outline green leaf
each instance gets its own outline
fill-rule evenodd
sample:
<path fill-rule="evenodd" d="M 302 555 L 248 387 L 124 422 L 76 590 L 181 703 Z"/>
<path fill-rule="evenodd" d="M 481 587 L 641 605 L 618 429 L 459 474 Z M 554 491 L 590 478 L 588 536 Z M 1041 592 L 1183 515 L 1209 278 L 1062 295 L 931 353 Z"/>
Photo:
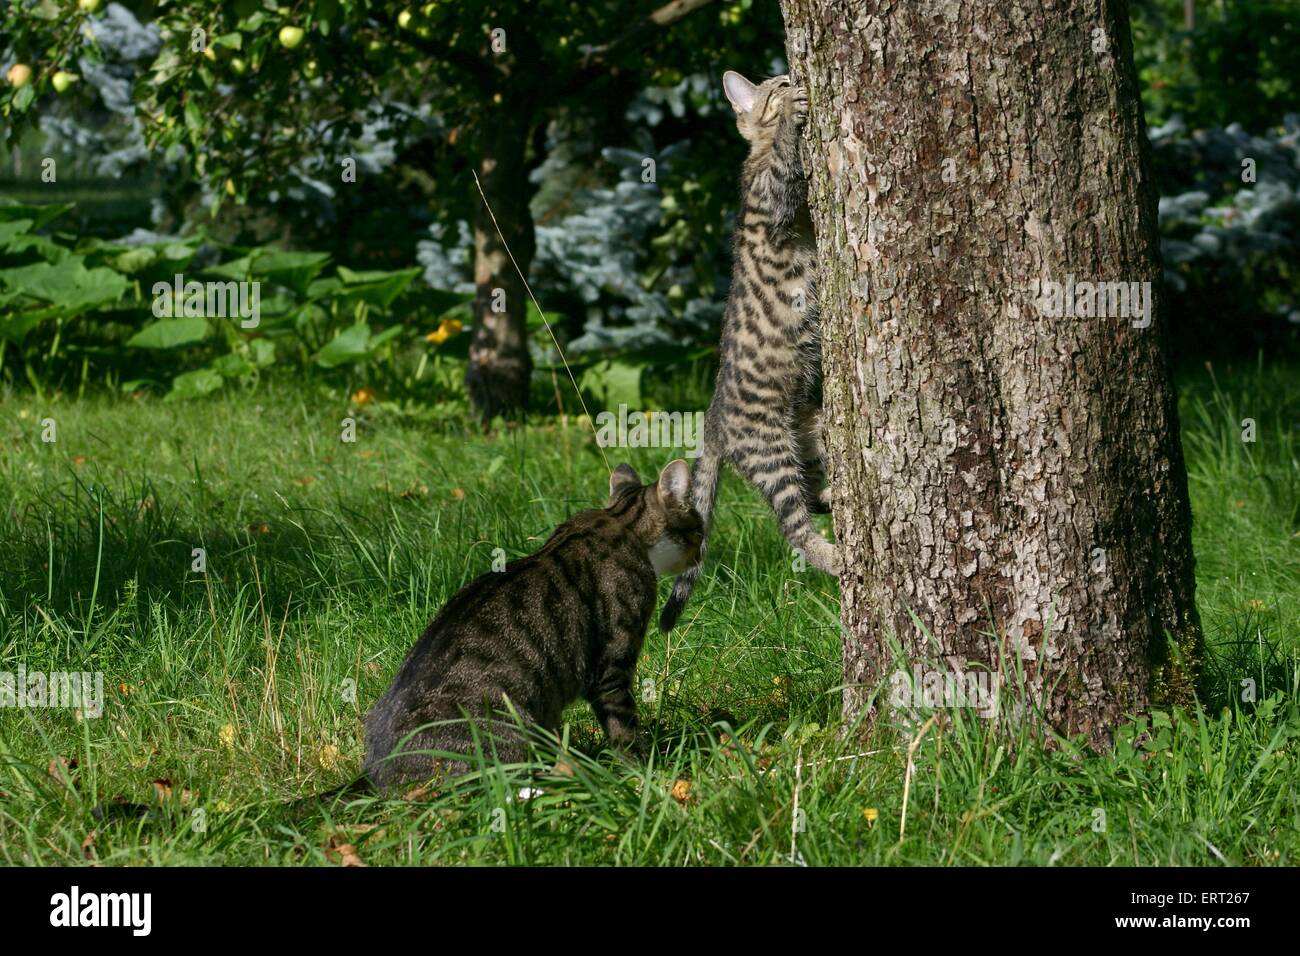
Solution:
<path fill-rule="evenodd" d="M 442 318 L 457 318 L 467 325 L 472 321 L 472 309 L 468 308 L 474 297 L 474 293 L 460 293 L 431 288 L 419 287 L 409 291 L 402 299 L 402 312 L 410 314 L 414 314 L 436 326 Z"/>
<path fill-rule="evenodd" d="M 192 133 L 201 133 L 204 129 L 204 123 L 203 114 L 196 99 L 191 97 L 186 104 L 184 111 L 184 116 L 186 128 Z"/>
<path fill-rule="evenodd" d="M 404 331 L 403 326 L 397 325 L 386 329 L 373 336 L 369 345 L 368 352 L 373 354 L 378 348 Z"/>
<path fill-rule="evenodd" d="M 371 342 L 370 330 L 366 324 L 356 324 L 339 333 L 316 354 L 315 361 L 324 368 L 333 368 L 361 360 L 368 356 Z"/>
<path fill-rule="evenodd" d="M 27 219 L 21 219 L 8 222 L 0 222 L 0 248 L 4 248 L 17 238 L 30 232 L 33 220 Z"/>
<path fill-rule="evenodd" d="M 623 404 L 630 410 L 640 410 L 643 406 L 641 391 L 641 377 L 645 365 L 633 364 L 617 359 L 605 359 L 589 367 L 583 374 L 579 382 L 580 388 L 591 393 L 604 408 L 614 409 Z"/>
<path fill-rule="evenodd" d="M 338 17 L 340 9 L 339 0 L 317 0 L 315 7 L 315 19 L 324 34 L 328 35 L 333 21 Z"/>
<path fill-rule="evenodd" d="M 22 234 L 14 237 L 10 242 L 6 250 L 9 255 L 14 256 L 27 252 L 34 252 L 40 257 L 53 264 L 58 264 L 70 259 L 81 260 L 70 249 L 57 243 L 45 236 L 36 234 Z"/>
<path fill-rule="evenodd" d="M 409 273 L 419 273 L 419 267 L 406 270 L 395 271 L 379 270 L 367 270 L 355 271 L 341 265 L 337 269 L 338 276 L 345 285 L 365 284 L 385 280 L 392 277 Z"/>
<path fill-rule="evenodd" d="M 75 203 L 49 204 L 24 204 L 0 199 L 0 222 L 9 222 L 19 219 L 30 218 L 34 221 L 30 231 L 38 231 L 54 219 L 73 208 Z"/>
<path fill-rule="evenodd" d="M 167 349 L 194 344 L 203 340 L 209 334 L 209 325 L 205 318 L 176 318 L 157 321 L 144 328 L 129 339 L 125 345 L 134 348 Z"/>
<path fill-rule="evenodd" d="M 319 299 L 331 297 L 341 293 L 344 288 L 342 281 L 335 277 L 327 277 L 313 280 L 309 285 L 305 295 L 310 299 Z"/>
<path fill-rule="evenodd" d="M 255 371 L 254 366 L 247 361 L 241 356 L 235 353 L 229 353 L 214 360 L 209 366 L 224 378 L 240 378 L 250 374 Z"/>
<path fill-rule="evenodd" d="M 58 263 L 41 262 L 16 268 L 0 270 L 0 284 L 7 289 L 54 305 L 64 314 L 70 316 L 119 299 L 129 286 L 125 277 L 108 268 L 85 269 L 83 258 L 71 256 Z"/>
<path fill-rule="evenodd" d="M 14 96 L 12 101 L 13 109 L 19 113 L 25 112 L 35 99 L 35 91 L 34 84 L 31 83 L 19 89 Z"/>
<path fill-rule="evenodd" d="M 178 375 L 173 381 L 171 390 L 166 397 L 166 401 L 191 399 L 207 395 L 221 388 L 225 381 L 220 373 L 210 368 L 204 368 Z"/>
<path fill-rule="evenodd" d="M 556 312 L 541 312 L 529 299 L 527 306 L 525 324 L 528 330 L 542 330 L 544 334 L 548 323 L 552 330 L 564 322 L 564 314 Z"/>
<path fill-rule="evenodd" d="M 128 275 L 136 273 L 154 264 L 158 257 L 156 250 L 148 246 L 142 246 L 130 249 L 114 257 L 111 261 L 112 266 L 119 271 Z"/>
<path fill-rule="evenodd" d="M 182 71 L 185 64 L 176 50 L 164 47 L 149 68 L 153 74 L 150 81 L 154 86 L 159 87 Z"/>
<path fill-rule="evenodd" d="M 266 368 L 275 362 L 275 347 L 271 342 L 264 338 L 253 339 L 249 344 L 254 364 L 259 368 Z"/>
<path fill-rule="evenodd" d="M 294 252 L 272 249 L 261 249 L 252 254 L 251 272 L 256 276 L 261 276 L 292 289 L 299 294 L 305 294 L 312 280 L 328 262 L 330 257 L 328 253 Z"/>
<path fill-rule="evenodd" d="M 20 344 L 27 334 L 42 322 L 51 317 L 50 310 L 23 312 L 13 311 L 4 308 L 0 313 L 0 338 Z M 7 306 L 15 297 L 8 297 L 0 292 L 0 306 Z"/>
<path fill-rule="evenodd" d="M 239 20 L 238 25 L 240 29 L 252 33 L 256 33 L 260 28 L 269 18 L 268 14 L 260 10 L 249 15 L 244 16 Z"/>
<path fill-rule="evenodd" d="M 252 256 L 251 254 L 219 264 L 207 267 L 203 271 L 202 275 L 237 280 L 246 280 L 251 273 Z"/>
<path fill-rule="evenodd" d="M 345 304 L 360 300 L 383 309 L 388 309 L 391 304 L 410 284 L 420 274 L 420 267 L 391 272 L 374 270 L 358 272 L 339 266 L 337 272 L 343 284 L 342 299 Z"/>

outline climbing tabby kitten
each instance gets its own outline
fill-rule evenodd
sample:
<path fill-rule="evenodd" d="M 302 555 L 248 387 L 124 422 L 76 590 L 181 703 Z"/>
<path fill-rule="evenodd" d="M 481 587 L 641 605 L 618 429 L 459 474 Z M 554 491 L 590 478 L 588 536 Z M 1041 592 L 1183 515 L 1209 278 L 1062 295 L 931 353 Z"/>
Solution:
<path fill-rule="evenodd" d="M 701 452 L 693 469 L 691 498 L 708 534 L 721 464 L 728 460 L 769 502 L 789 543 L 815 567 L 829 574 L 839 573 L 836 548 L 819 534 L 811 519 L 811 511 L 826 511 L 828 498 L 823 485 L 823 450 L 820 436 L 821 370 L 819 327 L 814 288 L 815 252 L 799 146 L 800 131 L 807 117 L 807 93 L 782 75 L 756 86 L 733 71 L 723 75 L 724 90 L 735 111 L 738 130 L 751 147 L 742 171 L 742 201 L 735 230 L 731 289 L 724 316 L 717 381 L 704 426 Z M 702 569 L 703 545 L 698 560 L 677 579 L 660 621 L 663 631 L 672 630 Z"/>
<path fill-rule="evenodd" d="M 409 751 L 437 750 L 466 755 L 475 751 L 470 720 L 494 732 L 496 757 L 505 762 L 523 761 L 527 751 L 512 721 L 499 719 L 509 706 L 527 723 L 556 731 L 565 707 L 581 695 L 590 702 L 612 746 L 629 751 L 639 751 L 636 705 L 630 688 L 646 628 L 655 608 L 657 574 L 676 574 L 696 560 L 703 524 L 689 503 L 689 470 L 680 459 L 664 469 L 657 483 L 643 486 L 633 469 L 623 463 L 612 473 L 607 507 L 582 512 L 560 526 L 537 552 L 476 579 L 455 595 L 432 621 L 401 667 L 392 685 L 367 716 L 364 776 L 377 789 L 430 778 L 438 771 L 464 772 L 464 762 L 435 763 L 434 757 Z"/>

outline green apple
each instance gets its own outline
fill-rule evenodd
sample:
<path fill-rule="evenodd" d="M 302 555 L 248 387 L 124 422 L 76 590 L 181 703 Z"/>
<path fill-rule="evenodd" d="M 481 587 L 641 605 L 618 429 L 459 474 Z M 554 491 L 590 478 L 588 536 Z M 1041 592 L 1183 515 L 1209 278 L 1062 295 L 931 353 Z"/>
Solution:
<path fill-rule="evenodd" d="M 313 79 L 317 76 L 318 70 L 318 64 L 316 60 L 312 59 L 307 62 L 303 68 L 303 74 L 308 79 Z"/>
<path fill-rule="evenodd" d="M 279 32 L 279 40 L 282 46 L 291 50 L 300 45 L 304 36 L 304 32 L 302 28 L 295 26 L 284 26 Z"/>
<path fill-rule="evenodd" d="M 80 10 L 86 13 L 92 13 L 96 11 L 100 4 L 100 0 L 78 0 L 78 6 Z"/>
<path fill-rule="evenodd" d="M 9 70 L 7 76 L 8 81 L 15 89 L 22 88 L 30 81 L 32 74 L 31 68 L 27 65 L 23 63 L 15 63 Z"/>
<path fill-rule="evenodd" d="M 233 72 L 238 75 L 243 75 L 247 69 L 247 63 L 241 58 L 237 57 L 231 60 L 230 65 Z"/>
<path fill-rule="evenodd" d="M 410 25 L 413 19 L 413 15 L 409 9 L 404 9 L 399 14 L 397 20 L 399 28 L 404 29 L 410 29 Z"/>
<path fill-rule="evenodd" d="M 64 93 L 71 85 L 79 79 L 78 75 L 64 71 L 58 71 L 51 77 L 51 82 L 56 92 L 60 94 Z"/>

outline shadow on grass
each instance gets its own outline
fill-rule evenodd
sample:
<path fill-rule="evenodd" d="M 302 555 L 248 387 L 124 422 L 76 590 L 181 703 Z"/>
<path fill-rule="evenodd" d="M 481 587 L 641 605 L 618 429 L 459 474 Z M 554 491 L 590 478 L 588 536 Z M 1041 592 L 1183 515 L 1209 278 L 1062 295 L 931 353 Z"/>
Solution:
<path fill-rule="evenodd" d="M 268 507 L 262 516 L 235 526 L 221 523 L 223 501 L 206 502 L 204 522 L 161 498 L 147 477 L 124 493 L 86 483 L 75 476 L 72 491 L 47 493 L 20 511 L 0 514 L 0 594 L 11 606 L 38 607 L 48 615 L 85 621 L 92 609 L 103 616 L 114 614 L 132 596 L 146 599 L 135 603 L 142 621 L 151 602 L 181 610 L 210 607 L 247 587 L 255 588 L 268 608 L 299 608 L 346 591 L 354 600 L 378 593 L 401 600 L 413 586 L 449 581 L 453 589 L 474 574 L 466 554 L 473 541 L 431 544 L 441 532 L 421 502 L 360 497 L 333 501 L 329 511 L 316 507 Z M 457 566 L 436 569 L 439 553 L 463 555 Z"/>

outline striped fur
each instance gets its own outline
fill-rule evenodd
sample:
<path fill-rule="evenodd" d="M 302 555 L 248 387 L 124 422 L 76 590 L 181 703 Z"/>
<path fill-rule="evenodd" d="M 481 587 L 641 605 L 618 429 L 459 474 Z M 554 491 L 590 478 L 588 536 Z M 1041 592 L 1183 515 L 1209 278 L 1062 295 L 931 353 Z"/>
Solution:
<path fill-rule="evenodd" d="M 490 732 L 494 740 L 483 748 L 502 762 L 519 762 L 526 758 L 526 747 L 508 713 L 512 710 L 527 724 L 558 731 L 564 708 L 580 696 L 589 700 L 612 745 L 626 751 L 639 751 L 636 705 L 630 690 L 646 627 L 654 612 L 656 573 L 676 574 L 695 560 L 702 524 L 689 505 L 689 472 L 684 460 L 669 463 L 656 483 L 644 486 L 629 465 L 620 465 L 611 476 L 608 506 L 580 513 L 559 527 L 537 552 L 477 578 L 449 600 L 409 654 L 388 690 L 367 715 L 364 776 L 377 790 L 466 770 L 465 761 L 433 759 L 427 751 L 473 754 L 476 738 Z"/>
<path fill-rule="evenodd" d="M 724 76 L 724 87 L 750 151 L 742 172 L 742 200 L 735 233 L 731 289 L 724 317 L 718 376 L 704 426 L 701 452 L 691 476 L 691 501 L 703 521 L 707 541 L 722 462 L 730 462 L 769 502 L 789 543 L 815 567 L 831 575 L 839 572 L 835 547 L 817 531 L 810 513 L 827 510 L 827 491 L 823 486 L 823 449 L 820 436 L 821 368 L 819 327 L 815 291 L 815 250 L 806 202 L 806 184 L 799 151 L 799 135 L 807 115 L 807 92 L 782 75 L 755 86 L 731 71 Z M 677 578 L 659 623 L 665 633 L 675 625 L 702 570 L 704 546 L 697 562 Z"/>

